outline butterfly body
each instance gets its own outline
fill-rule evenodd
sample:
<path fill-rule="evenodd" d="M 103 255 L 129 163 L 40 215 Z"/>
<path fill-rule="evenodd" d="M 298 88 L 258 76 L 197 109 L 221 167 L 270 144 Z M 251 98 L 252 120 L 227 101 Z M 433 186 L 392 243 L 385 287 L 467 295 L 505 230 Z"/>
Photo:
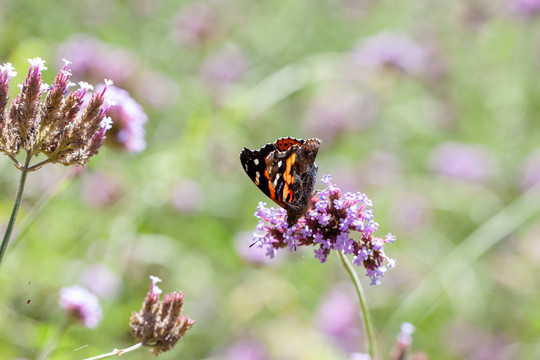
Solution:
<path fill-rule="evenodd" d="M 240 160 L 245 171 L 258 188 L 276 203 L 287 211 L 287 221 L 289 226 L 294 225 L 298 220 L 308 210 L 313 192 L 317 171 L 315 160 L 321 141 L 315 138 L 306 140 L 289 137 L 277 139 L 274 143 L 267 144 L 257 151 L 244 148 L 240 154 Z"/>

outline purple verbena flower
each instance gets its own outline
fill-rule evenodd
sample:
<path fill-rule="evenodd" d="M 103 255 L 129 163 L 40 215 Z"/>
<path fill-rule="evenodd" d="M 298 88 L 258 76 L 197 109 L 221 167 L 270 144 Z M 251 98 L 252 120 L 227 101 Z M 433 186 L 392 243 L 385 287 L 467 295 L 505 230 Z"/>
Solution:
<path fill-rule="evenodd" d="M 84 326 L 90 328 L 96 328 L 102 318 L 102 311 L 98 300 L 96 296 L 85 288 L 80 286 L 73 286 L 71 287 L 63 287 L 60 291 L 59 305 L 71 316 L 75 318 Z"/>
<path fill-rule="evenodd" d="M 313 196 L 310 208 L 302 218 L 294 225 L 289 227 L 287 223 L 286 213 L 284 209 L 267 208 L 265 203 L 259 203 L 255 216 L 260 219 L 255 232 L 252 237 L 257 246 L 266 248 L 268 256 L 272 258 L 278 249 L 286 247 L 294 251 L 296 247 L 312 245 L 316 247 L 315 256 L 321 263 L 325 262 L 331 250 L 341 251 L 353 255 L 353 263 L 366 269 L 366 274 L 371 280 L 371 284 L 377 284 L 388 268 L 395 267 L 395 260 L 389 258 L 385 255 L 384 246 L 395 241 L 395 236 L 389 234 L 384 237 L 374 237 L 374 232 L 378 229 L 378 224 L 372 220 L 371 201 L 362 193 L 347 193 L 342 195 L 340 189 L 331 182 L 331 177 L 327 175 L 321 180 L 329 187 Z"/>
<path fill-rule="evenodd" d="M 249 232 L 243 232 L 235 235 L 235 247 L 238 255 L 245 261 L 251 264 L 266 264 L 271 265 L 276 263 L 272 262 L 266 254 L 266 250 L 257 243 L 253 243 L 252 234 Z"/>

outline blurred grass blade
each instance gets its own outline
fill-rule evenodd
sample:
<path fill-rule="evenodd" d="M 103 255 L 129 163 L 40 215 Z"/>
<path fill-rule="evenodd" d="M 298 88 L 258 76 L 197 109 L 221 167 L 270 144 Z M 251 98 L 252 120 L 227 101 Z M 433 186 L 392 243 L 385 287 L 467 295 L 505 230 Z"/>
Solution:
<path fill-rule="evenodd" d="M 446 288 L 457 281 L 471 268 L 472 264 L 493 247 L 529 220 L 540 213 L 540 183 L 527 191 L 519 198 L 496 214 L 473 232 L 451 251 L 445 258 L 441 259 L 433 270 L 403 300 L 388 321 L 385 327 L 385 333 L 391 330 L 395 324 L 404 321 L 415 323 L 420 321 L 436 308 L 435 304 Z"/>

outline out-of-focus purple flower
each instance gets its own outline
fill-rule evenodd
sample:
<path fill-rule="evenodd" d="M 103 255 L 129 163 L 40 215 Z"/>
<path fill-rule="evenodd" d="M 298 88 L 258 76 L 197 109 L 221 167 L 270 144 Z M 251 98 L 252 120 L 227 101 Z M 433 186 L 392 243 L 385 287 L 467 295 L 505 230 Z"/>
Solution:
<path fill-rule="evenodd" d="M 108 134 L 106 144 L 116 147 L 122 148 L 133 153 L 142 151 L 146 148 L 145 135 L 145 131 L 144 127 L 148 118 L 141 105 L 136 102 L 129 94 L 126 90 L 114 86 L 108 88 L 108 98 L 112 101 L 112 105 L 109 110 L 108 114 L 113 121 L 112 127 Z M 99 85 L 96 88 L 97 92 L 104 87 Z"/>
<path fill-rule="evenodd" d="M 112 205 L 121 198 L 123 192 L 120 182 L 110 174 L 102 172 L 90 172 L 83 178 L 81 188 L 83 202 L 95 207 L 104 207 Z"/>
<path fill-rule="evenodd" d="M 359 325 L 358 316 L 358 301 L 352 295 L 354 294 L 353 290 L 347 291 L 337 286 L 329 293 L 324 298 L 315 316 L 315 324 L 322 332 L 328 335 L 333 339 L 347 352 L 351 352 L 358 348 L 358 343 L 362 337 Z"/>
<path fill-rule="evenodd" d="M 182 213 L 197 213 L 203 209 L 205 202 L 205 192 L 198 182 L 190 179 L 183 179 L 174 185 L 171 194 L 171 204 L 176 210 Z"/>
<path fill-rule="evenodd" d="M 158 72 L 148 69 L 140 63 L 134 53 L 116 46 L 112 46 L 91 36 L 83 34 L 78 34 L 71 37 L 57 49 L 58 59 L 65 58 L 71 59 L 74 63 L 72 69 L 74 77 L 87 79 L 93 82 L 98 82 L 105 78 L 114 79 L 116 85 L 123 89 L 127 89 L 139 99 L 155 107 L 161 107 L 178 102 L 178 85 Z"/>
<path fill-rule="evenodd" d="M 202 64 L 201 71 L 203 79 L 212 84 L 227 84 L 235 82 L 243 76 L 248 68 L 249 62 L 244 53 L 237 46 L 229 46 L 219 51 L 211 56 Z"/>
<path fill-rule="evenodd" d="M 115 296 L 120 292 L 122 285 L 121 281 L 114 271 L 113 271 L 108 267 L 102 264 L 93 264 L 84 269 L 81 275 L 81 282 L 91 291 L 102 298 L 110 298 Z"/>
<path fill-rule="evenodd" d="M 517 174 L 517 179 L 516 181 L 519 188 L 524 191 L 532 187 L 540 182 L 540 150 L 536 150 L 527 155 L 520 165 Z"/>
<path fill-rule="evenodd" d="M 321 134 L 322 140 L 330 142 L 341 134 L 353 131 L 361 131 L 370 127 L 378 115 L 379 111 L 377 100 L 373 96 L 362 92 L 349 86 L 336 86 L 336 87 L 324 90 L 315 97 L 307 109 L 304 125 L 306 132 L 311 133 Z"/>
<path fill-rule="evenodd" d="M 90 328 L 96 328 L 102 318 L 102 311 L 98 300 L 96 296 L 85 288 L 80 286 L 73 286 L 71 287 L 65 287 L 61 288 L 60 293 L 59 303 L 62 309 L 63 309 L 71 316 L 75 318 L 84 326 Z"/>
<path fill-rule="evenodd" d="M 428 161 L 430 170 L 441 175 L 472 181 L 477 181 L 482 182 L 487 180 L 493 175 L 495 166 L 495 161 L 490 151 L 486 148 L 480 145 L 471 145 L 455 142 L 445 142 L 434 148 L 431 153 Z"/>
<path fill-rule="evenodd" d="M 426 66 L 428 61 L 428 57 L 424 48 L 415 41 L 406 36 L 386 31 L 384 31 L 363 40 L 356 48 L 353 54 L 358 63 L 365 66 L 384 67 L 392 68 L 402 72 L 415 75 L 421 73 Z"/>
<path fill-rule="evenodd" d="M 58 50 L 59 58 L 67 58 L 74 62 L 71 68 L 76 77 L 99 81 L 104 78 L 114 79 L 117 84 L 122 84 L 134 75 L 138 66 L 134 56 L 129 52 L 120 48 L 114 48 L 89 35 L 82 34 L 78 34 L 73 36 L 61 45 Z"/>
<path fill-rule="evenodd" d="M 364 193 L 346 193 L 342 195 L 340 189 L 331 182 L 331 177 L 327 174 L 321 181 L 327 184 L 328 188 L 317 193 L 312 199 L 309 210 L 290 228 L 287 223 L 286 211 L 282 208 L 267 208 L 265 203 L 260 202 L 255 215 L 260 219 L 253 236 L 256 246 L 264 247 L 268 256 L 273 259 L 278 249 L 286 247 L 292 252 L 299 246 L 315 246 L 315 257 L 323 264 L 332 250 L 341 251 L 346 255 L 353 255 L 353 263 L 366 269 L 366 274 L 371 280 L 371 285 L 380 284 L 379 278 L 383 276 L 387 269 L 395 266 L 395 260 L 387 257 L 384 252 L 383 246 L 387 243 L 394 243 L 395 237 L 389 234 L 382 238 L 373 236 L 379 225 L 373 220 L 373 211 L 369 208 L 373 205 Z M 359 234 L 359 239 L 353 239 L 352 231 Z"/>
<path fill-rule="evenodd" d="M 540 14 L 540 0 L 511 0 L 511 10 L 521 17 L 526 18 L 531 18 L 536 16 Z"/>
<path fill-rule="evenodd" d="M 398 227 L 410 233 L 414 232 L 430 223 L 432 216 L 432 211 L 429 201 L 424 197 L 422 195 L 410 192 L 412 193 L 405 193 L 402 197 L 398 197 L 393 204 L 392 209 L 392 215 L 391 217 Z"/>
<path fill-rule="evenodd" d="M 194 45 L 199 46 L 206 43 L 220 32 L 220 26 L 215 9 L 205 2 L 193 2 L 182 8 L 178 14 L 172 28 L 172 37 L 181 44 Z"/>
<path fill-rule="evenodd" d="M 201 67 L 200 72 L 202 80 L 209 85 L 212 93 L 219 101 L 228 94 L 232 86 L 244 76 L 249 67 L 249 62 L 246 56 L 242 50 L 236 46 L 231 45 L 221 50 L 207 58 Z"/>
<path fill-rule="evenodd" d="M 264 360 L 268 358 L 266 351 L 264 351 L 261 345 L 254 341 L 240 340 L 241 341 L 234 342 L 226 351 L 223 357 L 224 360 Z"/>

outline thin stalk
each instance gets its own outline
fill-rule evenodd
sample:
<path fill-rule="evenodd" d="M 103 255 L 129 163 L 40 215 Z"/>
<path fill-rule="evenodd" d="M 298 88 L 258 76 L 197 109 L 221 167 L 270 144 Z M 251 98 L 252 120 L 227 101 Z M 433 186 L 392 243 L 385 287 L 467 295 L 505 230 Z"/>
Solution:
<path fill-rule="evenodd" d="M 18 229 L 12 236 L 11 243 L 11 248 L 15 248 L 20 242 L 32 225 L 39 216 L 56 197 L 63 191 L 71 185 L 76 177 L 76 172 L 73 171 L 61 179 L 59 181 L 54 187 L 49 187 L 44 195 L 43 194 L 37 202 L 19 224 Z"/>
<path fill-rule="evenodd" d="M 26 158 L 25 163 L 21 170 L 21 175 L 15 201 L 9 221 L 2 242 L 0 249 L 0 265 L 3 258 L 9 242 L 19 210 L 21 202 L 27 175 L 29 171 L 29 164 L 31 159 L 31 155 L 28 151 Z"/>
<path fill-rule="evenodd" d="M 83 360 L 95 360 L 104 359 L 110 357 L 118 356 L 123 355 L 123 354 L 137 349 L 143 347 L 142 343 L 138 343 L 130 347 L 123 349 L 114 349 L 112 352 L 104 354 L 89 358 Z"/>
<path fill-rule="evenodd" d="M 363 317 L 366 337 L 366 346 L 371 359 L 375 359 L 376 353 L 376 344 L 373 331 L 373 327 L 367 303 L 363 289 L 356 271 L 345 255 L 340 251 L 338 253 L 342 263 L 349 275 L 356 289 Z"/>
<path fill-rule="evenodd" d="M 42 161 L 28 168 L 29 171 L 34 171 L 39 169 L 44 165 L 52 161 L 52 158 L 48 158 L 48 159 Z"/>
<path fill-rule="evenodd" d="M 46 360 L 50 358 L 53 354 L 58 346 L 59 343 L 63 335 L 67 330 L 73 322 L 73 318 L 69 316 L 66 319 L 63 324 L 47 343 L 44 349 L 39 354 L 36 360 Z"/>
<path fill-rule="evenodd" d="M 20 163 L 19 162 L 11 153 L 7 153 L 7 154 L 9 157 L 14 163 L 17 168 L 20 169 L 22 168 L 22 164 Z"/>

